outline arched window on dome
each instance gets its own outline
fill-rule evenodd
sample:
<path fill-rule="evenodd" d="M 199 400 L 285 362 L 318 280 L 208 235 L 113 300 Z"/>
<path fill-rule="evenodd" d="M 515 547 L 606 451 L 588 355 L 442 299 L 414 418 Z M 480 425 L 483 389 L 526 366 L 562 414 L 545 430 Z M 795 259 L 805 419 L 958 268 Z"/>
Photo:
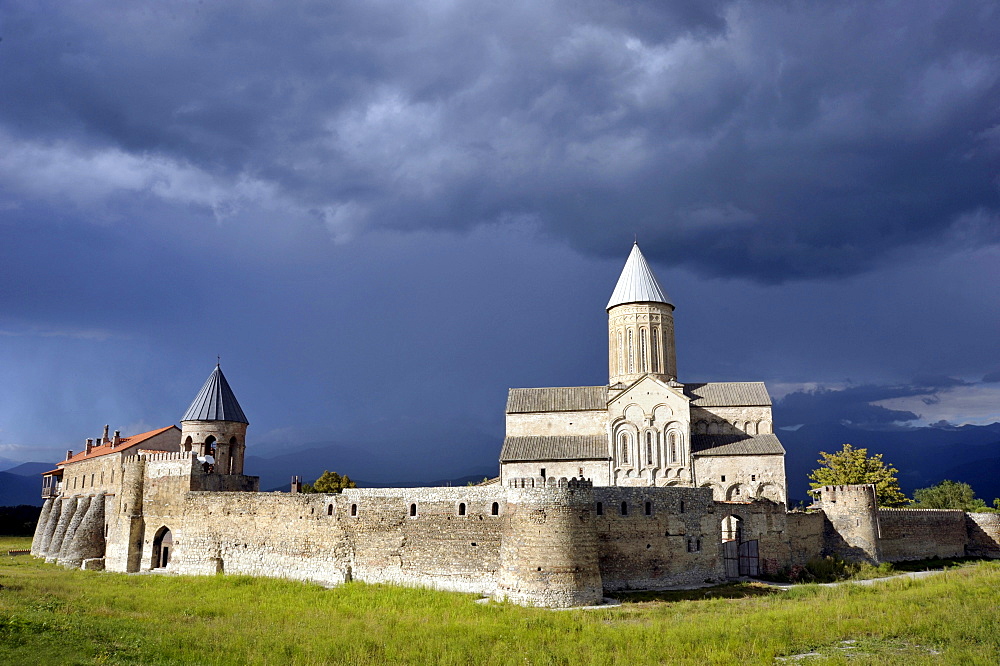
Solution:
<path fill-rule="evenodd" d="M 628 342 L 627 346 L 628 362 L 628 373 L 632 375 L 635 371 L 633 343 L 633 332 L 630 328 L 627 333 Z"/>
<path fill-rule="evenodd" d="M 639 330 L 639 372 L 647 372 L 647 335 L 645 327 Z"/>
<path fill-rule="evenodd" d="M 619 329 L 617 333 L 617 365 L 616 374 L 624 374 L 624 350 L 622 333 Z"/>
<path fill-rule="evenodd" d="M 657 373 L 660 372 L 658 346 L 658 329 L 654 327 L 651 331 L 651 372 Z"/>

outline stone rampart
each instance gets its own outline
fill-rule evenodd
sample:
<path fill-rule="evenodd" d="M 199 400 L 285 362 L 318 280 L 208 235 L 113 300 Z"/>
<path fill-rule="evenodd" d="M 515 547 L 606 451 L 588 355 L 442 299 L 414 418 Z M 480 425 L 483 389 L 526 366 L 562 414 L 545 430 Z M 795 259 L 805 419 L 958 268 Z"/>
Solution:
<path fill-rule="evenodd" d="M 849 561 L 866 561 L 876 563 L 882 561 L 878 511 L 875 487 L 869 483 L 857 485 L 845 485 L 825 486 L 819 489 L 819 503 L 826 517 L 824 528 L 824 555 L 835 555 Z"/>
<path fill-rule="evenodd" d="M 826 522 L 826 517 L 822 512 L 816 511 L 809 512 L 791 512 L 786 515 L 787 537 L 789 548 L 789 565 L 793 566 L 806 564 L 809 560 L 819 557 L 823 551 L 824 543 L 824 530 Z"/>
<path fill-rule="evenodd" d="M 965 513 L 959 510 L 907 509 L 879 508 L 878 514 L 881 554 L 884 561 L 898 561 L 924 559 L 938 557 L 943 558 L 964 556 L 967 539 L 967 533 Z"/>
<path fill-rule="evenodd" d="M 968 537 L 966 548 L 966 555 L 972 557 L 979 557 L 1000 558 L 1000 513 L 985 513 L 966 513 L 965 518 Z"/>
<path fill-rule="evenodd" d="M 594 524 L 594 496 L 591 482 L 583 481 L 550 479 L 544 486 L 532 487 L 522 483 L 512 483 L 506 494 L 507 504 L 503 519 L 499 561 L 500 569 L 496 582 L 495 598 L 522 604 L 553 607 L 567 607 L 599 604 L 604 594 L 598 561 L 598 545 Z"/>
<path fill-rule="evenodd" d="M 594 521 L 597 533 L 600 573 L 605 589 L 611 591 L 631 589 L 662 589 L 673 586 L 700 583 L 724 579 L 719 542 L 719 527 L 710 488 L 599 487 L 593 489 L 594 505 Z"/>

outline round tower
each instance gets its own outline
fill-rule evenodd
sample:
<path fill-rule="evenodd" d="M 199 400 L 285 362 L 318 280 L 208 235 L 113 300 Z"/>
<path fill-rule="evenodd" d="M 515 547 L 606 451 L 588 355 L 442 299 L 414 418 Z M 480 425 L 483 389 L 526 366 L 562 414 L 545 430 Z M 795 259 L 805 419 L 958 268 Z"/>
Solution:
<path fill-rule="evenodd" d="M 594 501 L 591 482 L 581 480 L 552 480 L 547 486 L 531 487 L 535 479 L 510 479 L 500 547 L 500 568 L 494 597 L 499 600 L 506 599 L 519 604 L 549 607 L 566 607 L 596 605 L 602 601 L 603 589 L 598 560 L 597 534 L 593 516 Z"/>
<path fill-rule="evenodd" d="M 609 322 L 609 385 L 630 384 L 647 373 L 664 381 L 675 380 L 677 376 L 673 316 L 674 306 L 659 283 L 636 243 L 627 260 L 607 307 Z"/>
<path fill-rule="evenodd" d="M 215 459 L 214 472 L 220 474 L 242 474 L 245 454 L 245 439 L 248 422 L 218 363 L 182 418 L 181 450 L 196 452 L 198 456 L 213 455 Z"/>
<path fill-rule="evenodd" d="M 877 498 L 875 486 L 871 484 L 825 486 L 819 489 L 821 508 L 833 530 L 825 530 L 825 550 L 849 561 L 865 561 L 876 563 L 881 562 L 880 539 Z"/>

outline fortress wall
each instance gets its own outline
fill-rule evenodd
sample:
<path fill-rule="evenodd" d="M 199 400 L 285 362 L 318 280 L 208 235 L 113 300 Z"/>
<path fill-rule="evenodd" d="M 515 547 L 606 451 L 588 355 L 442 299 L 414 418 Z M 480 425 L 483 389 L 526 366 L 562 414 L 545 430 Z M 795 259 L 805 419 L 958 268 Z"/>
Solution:
<path fill-rule="evenodd" d="M 490 593 L 494 590 L 506 504 L 506 492 L 500 485 L 478 487 L 391 489 L 347 489 L 338 499 L 337 511 L 353 548 L 353 576 L 359 580 L 426 586 L 458 591 Z M 410 516 L 410 504 L 416 504 L 416 516 Z M 498 506 L 498 516 L 491 515 L 494 501 Z M 459 515 L 459 506 L 464 502 L 466 515 Z M 357 505 L 357 516 L 351 516 L 351 505 Z"/>
<path fill-rule="evenodd" d="M 213 574 L 218 572 L 308 580 L 326 584 L 343 583 L 349 566 L 348 543 L 336 514 L 327 516 L 326 507 L 333 496 L 272 493 L 210 493 L 188 492 L 170 504 L 152 505 L 147 502 L 141 541 L 140 570 L 149 570 L 154 564 L 153 544 L 161 528 L 169 528 L 173 539 L 173 550 L 166 570 L 186 574 Z"/>
<path fill-rule="evenodd" d="M 741 519 L 742 541 L 758 540 L 759 565 L 761 573 L 766 574 L 777 573 L 791 564 L 790 546 L 785 505 L 767 500 L 760 500 L 751 502 L 715 502 L 715 531 L 713 535 L 717 542 L 721 540 L 722 523 L 729 515 Z"/>
<path fill-rule="evenodd" d="M 605 590 L 656 589 L 723 579 L 724 575 L 719 547 L 719 527 L 711 492 L 707 489 L 674 487 L 656 488 L 601 487 L 593 489 L 600 570 Z M 650 502 L 651 515 L 646 515 L 645 503 Z M 628 514 L 622 515 L 621 506 L 625 502 Z M 597 515 L 596 505 L 601 502 L 601 515 Z"/>
<path fill-rule="evenodd" d="M 506 436 L 512 436 L 602 435 L 606 435 L 608 415 L 606 410 L 592 410 L 588 411 L 556 412 L 522 413 L 506 414 Z"/>
<path fill-rule="evenodd" d="M 267 493 L 211 493 L 189 492 L 172 502 L 146 503 L 140 569 L 147 570 L 154 564 L 153 543 L 163 526 L 171 530 L 175 547 L 167 570 L 179 573 L 210 574 L 218 572 L 308 580 L 325 584 L 337 584 L 353 578 L 370 582 L 386 582 L 483 593 L 492 591 L 497 565 L 505 494 L 496 486 L 483 488 L 357 489 L 339 495 Z M 417 516 L 409 517 L 409 505 L 417 503 Z M 499 516 L 491 516 L 492 502 L 498 503 Z M 459 504 L 466 503 L 466 516 L 458 516 Z M 351 505 L 357 505 L 357 516 L 351 516 Z"/>
<path fill-rule="evenodd" d="M 878 513 L 881 555 L 884 561 L 896 561 L 922 559 L 936 557 L 964 557 L 967 538 L 965 513 L 959 510 L 891 509 L 879 508 Z"/>
<path fill-rule="evenodd" d="M 791 512 L 786 515 L 786 531 L 789 548 L 789 566 L 805 565 L 809 560 L 819 557 L 823 550 L 826 518 L 822 512 L 811 512 L 807 513 Z"/>
<path fill-rule="evenodd" d="M 1000 513 L 966 513 L 965 518 L 968 541 L 966 547 L 966 556 L 979 557 L 1000 558 Z"/>
<path fill-rule="evenodd" d="M 493 598 L 528 605 L 555 607 L 589 606 L 600 603 L 604 591 L 598 562 L 598 543 L 594 523 L 595 502 L 590 482 L 556 482 L 534 488 L 532 479 L 517 479 L 508 484 L 498 573 Z"/>

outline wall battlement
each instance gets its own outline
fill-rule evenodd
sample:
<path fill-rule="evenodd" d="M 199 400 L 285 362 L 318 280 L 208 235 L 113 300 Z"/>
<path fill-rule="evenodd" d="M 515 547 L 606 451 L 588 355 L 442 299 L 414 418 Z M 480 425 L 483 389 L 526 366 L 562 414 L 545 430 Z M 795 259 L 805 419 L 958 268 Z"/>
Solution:
<path fill-rule="evenodd" d="M 593 488 L 593 482 L 589 479 L 563 477 L 559 478 L 551 477 L 547 478 L 541 477 L 518 477 L 507 480 L 507 487 L 512 488 Z"/>

